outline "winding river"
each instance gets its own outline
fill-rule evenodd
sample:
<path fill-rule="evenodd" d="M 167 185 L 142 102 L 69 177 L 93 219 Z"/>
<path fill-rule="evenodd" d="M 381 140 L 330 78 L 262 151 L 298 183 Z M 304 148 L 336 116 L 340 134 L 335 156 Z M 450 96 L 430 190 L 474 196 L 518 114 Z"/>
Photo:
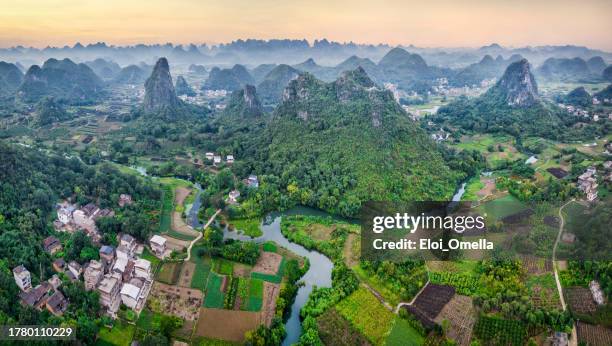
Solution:
<path fill-rule="evenodd" d="M 283 216 L 294 215 L 331 216 L 325 212 L 305 207 L 297 207 L 284 212 L 272 212 L 265 217 L 261 224 L 262 236 L 254 238 L 241 234 L 236 231 L 229 231 L 226 226 L 224 230 L 224 239 L 235 239 L 243 241 L 253 241 L 259 243 L 272 241 L 300 256 L 308 258 L 310 263 L 310 268 L 301 279 L 303 285 L 299 288 L 294 302 L 291 308 L 291 314 L 285 325 L 287 335 L 282 345 L 287 346 L 298 342 L 302 329 L 299 313 L 301 309 L 305 304 L 314 287 L 331 287 L 332 282 L 331 275 L 333 267 L 333 262 L 321 253 L 309 250 L 298 244 L 289 241 L 281 232 L 281 221 Z M 196 229 L 202 226 L 197 215 L 201 202 L 199 197 L 202 189 L 199 184 L 194 184 L 198 191 L 193 204 L 187 214 L 187 222 Z M 465 192 L 466 183 L 464 181 L 458 188 L 452 199 L 454 201 L 460 201 L 462 196 Z M 134 167 L 140 174 L 147 175 L 145 169 L 141 167 Z"/>
<path fill-rule="evenodd" d="M 242 235 L 235 231 L 224 230 L 224 238 L 236 239 L 246 241 L 253 241 L 258 242 L 273 241 L 280 245 L 301 256 L 308 258 L 310 263 L 310 268 L 300 280 L 305 284 L 299 288 L 297 294 L 295 301 L 292 306 L 291 314 L 285 325 L 287 336 L 283 342 L 283 346 L 291 345 L 298 341 L 302 330 L 299 313 L 307 300 L 314 287 L 331 287 L 331 274 L 333 267 L 332 261 L 325 256 L 318 252 L 309 250 L 298 244 L 289 241 L 281 232 L 281 221 L 283 216 L 288 215 L 329 215 L 322 212 L 307 208 L 302 207 L 298 207 L 282 213 L 275 212 L 268 214 L 264 219 L 261 226 L 263 233 L 262 237 L 252 238 Z"/>

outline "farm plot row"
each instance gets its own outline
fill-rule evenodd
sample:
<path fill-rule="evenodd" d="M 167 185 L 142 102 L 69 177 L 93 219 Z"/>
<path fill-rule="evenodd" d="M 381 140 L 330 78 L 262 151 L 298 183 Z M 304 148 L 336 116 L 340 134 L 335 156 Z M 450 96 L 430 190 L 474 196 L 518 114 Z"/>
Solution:
<path fill-rule="evenodd" d="M 477 277 L 467 273 L 436 272 L 430 272 L 429 277 L 431 283 L 441 285 L 448 285 L 454 287 L 457 293 L 462 295 L 473 296 L 479 293 L 481 286 Z"/>
<path fill-rule="evenodd" d="M 344 318 L 350 322 L 352 326 L 367 338 L 369 342 L 375 345 L 384 345 L 387 338 L 393 325 L 393 322 L 396 316 L 390 311 L 385 308 L 371 292 L 362 287 L 337 304 L 335 308 Z"/>
<path fill-rule="evenodd" d="M 525 344 L 526 336 L 526 329 L 522 322 L 515 320 L 507 320 L 495 317 L 484 316 L 480 316 L 474 327 L 473 334 L 479 339 L 491 345 L 503 345 L 520 346 Z"/>

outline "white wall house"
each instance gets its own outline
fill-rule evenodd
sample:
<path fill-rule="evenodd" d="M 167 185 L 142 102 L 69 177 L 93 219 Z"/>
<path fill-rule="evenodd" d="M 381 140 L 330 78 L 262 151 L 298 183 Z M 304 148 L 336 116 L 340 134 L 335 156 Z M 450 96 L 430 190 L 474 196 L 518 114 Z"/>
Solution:
<path fill-rule="evenodd" d="M 18 266 L 13 269 L 13 273 L 15 281 L 19 288 L 23 291 L 27 291 L 31 289 L 32 288 L 30 272 L 22 265 Z"/>

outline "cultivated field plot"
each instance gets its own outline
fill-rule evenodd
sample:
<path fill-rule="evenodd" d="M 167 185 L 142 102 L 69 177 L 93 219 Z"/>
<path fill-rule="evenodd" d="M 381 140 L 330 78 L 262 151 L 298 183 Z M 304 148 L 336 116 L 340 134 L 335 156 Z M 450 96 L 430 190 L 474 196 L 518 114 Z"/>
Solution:
<path fill-rule="evenodd" d="M 155 282 L 151 291 L 147 304 L 152 310 L 174 315 L 183 319 L 192 321 L 197 319 L 203 298 L 203 294 L 200 290 L 164 284 L 159 282 Z"/>
<path fill-rule="evenodd" d="M 483 316 L 480 317 L 475 325 L 473 333 L 478 339 L 484 341 L 488 345 L 497 345 L 520 346 L 525 345 L 526 333 L 526 328 L 520 321 L 500 319 L 502 318 Z"/>
<path fill-rule="evenodd" d="M 283 258 L 282 256 L 276 253 L 270 252 L 262 252 L 257 262 L 252 271 L 255 272 L 264 274 L 269 275 L 275 275 L 278 271 L 281 262 Z"/>
<path fill-rule="evenodd" d="M 564 293 L 568 304 L 570 308 L 574 313 L 579 314 L 589 315 L 597 310 L 597 306 L 595 302 L 589 289 L 582 287 L 572 287 L 564 289 Z"/>
<path fill-rule="evenodd" d="M 516 214 L 522 211 L 526 208 L 524 203 L 520 201 L 511 195 L 506 195 L 506 196 L 492 200 L 486 203 L 480 205 L 475 211 L 479 213 L 487 215 L 488 222 L 495 222 L 511 215 Z"/>
<path fill-rule="evenodd" d="M 395 322 L 391 331 L 385 342 L 385 346 L 419 346 L 425 344 L 425 338 L 414 329 L 407 320 L 399 317 L 395 317 Z"/>
<path fill-rule="evenodd" d="M 276 304 L 280 291 L 280 285 L 268 282 L 264 282 L 263 301 L 263 307 L 261 311 L 262 315 L 262 321 L 266 326 L 270 326 L 273 319 L 275 315 Z"/>
<path fill-rule="evenodd" d="M 191 260 L 195 265 L 195 267 L 190 286 L 192 288 L 196 288 L 202 290 L 206 288 L 208 277 L 212 267 L 212 260 L 206 256 L 202 257 L 197 255 L 197 249 L 195 246 L 192 250 Z"/>
<path fill-rule="evenodd" d="M 561 308 L 560 300 L 558 294 L 558 292 L 553 274 L 547 272 L 546 274 L 529 276 L 526 283 L 529 291 L 530 297 L 535 306 L 539 307 L 552 309 L 557 308 Z"/>
<path fill-rule="evenodd" d="M 252 278 L 249 282 L 247 310 L 250 311 L 260 311 L 263 305 L 264 281 L 260 279 Z"/>
<path fill-rule="evenodd" d="M 184 262 L 181 269 L 178 281 L 178 285 L 184 287 L 191 287 L 191 284 L 196 267 L 196 264 L 191 262 Z"/>
<path fill-rule="evenodd" d="M 361 244 L 359 235 L 354 233 L 350 233 L 347 238 L 344 245 L 343 253 L 343 257 L 346 264 L 349 268 L 354 266 L 359 263 L 359 259 L 361 252 Z"/>
<path fill-rule="evenodd" d="M 469 345 L 470 343 L 473 327 L 476 321 L 475 309 L 471 298 L 463 295 L 455 295 L 443 308 L 434 321 L 441 326 L 444 320 L 449 321 L 450 327 L 446 335 L 456 341 L 457 345 Z"/>
<path fill-rule="evenodd" d="M 553 269 L 552 265 L 552 261 L 534 256 L 526 255 L 521 255 L 521 261 L 524 267 L 528 273 L 534 275 L 538 275 L 552 272 Z"/>
<path fill-rule="evenodd" d="M 256 312 L 229 310 L 203 308 L 200 309 L 200 315 L 195 332 L 195 336 L 200 336 L 214 339 L 218 339 L 239 342 L 243 342 L 245 332 L 256 329 L 261 323 L 260 314 Z"/>
<path fill-rule="evenodd" d="M 445 285 L 449 285 L 455 288 L 457 293 L 470 296 L 477 294 L 481 287 L 479 279 L 470 273 L 463 273 L 441 272 L 430 272 L 430 282 L 434 284 Z"/>
<path fill-rule="evenodd" d="M 333 308 L 331 308 L 317 318 L 317 324 L 320 337 L 324 345 L 336 346 L 351 346 L 356 345 L 367 346 L 372 344 L 344 318 Z"/>
<path fill-rule="evenodd" d="M 220 309 L 224 307 L 225 292 L 226 280 L 227 280 L 226 276 L 219 275 L 215 273 L 211 272 L 209 275 L 208 284 L 206 290 L 206 295 L 205 297 L 204 306 L 210 308 L 218 308 Z"/>
<path fill-rule="evenodd" d="M 182 263 L 180 262 L 166 262 L 161 267 L 157 274 L 156 280 L 166 284 L 173 285 L 177 283 L 181 271 Z"/>
<path fill-rule="evenodd" d="M 396 315 L 386 309 L 370 291 L 365 288 L 361 287 L 335 306 L 336 310 L 345 318 L 374 345 L 384 345 L 391 329 Z"/>
<path fill-rule="evenodd" d="M 587 323 L 579 322 L 576 324 L 577 330 L 578 342 L 583 343 L 587 345 L 612 345 L 612 330 L 603 326 L 586 324 Z"/>
<path fill-rule="evenodd" d="M 429 318 L 433 320 L 441 311 L 448 302 L 452 299 L 455 294 L 455 288 L 451 286 L 432 284 L 428 284 L 426 288 L 421 293 L 414 302 L 412 306 L 420 310 Z"/>

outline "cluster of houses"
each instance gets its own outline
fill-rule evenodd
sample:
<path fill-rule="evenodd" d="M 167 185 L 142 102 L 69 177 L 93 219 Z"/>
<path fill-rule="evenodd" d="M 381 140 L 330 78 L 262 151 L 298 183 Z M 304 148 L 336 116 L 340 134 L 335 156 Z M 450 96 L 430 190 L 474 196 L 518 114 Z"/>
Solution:
<path fill-rule="evenodd" d="M 438 78 L 435 85 L 431 88 L 436 94 L 453 97 L 458 96 L 466 95 L 467 96 L 477 96 L 483 93 L 489 88 L 495 84 L 496 80 L 495 78 L 482 80 L 479 84 L 474 84 L 470 86 L 456 87 L 452 87 L 450 86 L 447 78 Z"/>
<path fill-rule="evenodd" d="M 123 234 L 117 247 L 102 245 L 99 250 L 100 260 L 91 260 L 83 266 L 73 260 L 68 264 L 60 257 L 53 262 L 53 268 L 56 272 L 65 274 L 70 280 L 74 281 L 82 279 L 86 290 L 97 290 L 100 295 L 100 304 L 111 317 L 115 317 L 121 303 L 137 312 L 141 311 L 153 284 L 153 276 L 151 262 L 139 257 L 144 248 L 131 235 Z M 55 315 L 62 315 L 69 303 L 57 288 L 62 284 L 57 274 L 32 289 L 30 272 L 21 264 L 12 270 L 16 284 L 21 289 L 20 298 L 22 304 L 31 306 L 40 310 L 46 309 Z M 155 235 L 150 240 L 151 250 L 158 256 L 162 256 L 166 253 L 165 238 Z M 56 237 L 48 237 L 43 242 L 44 250 L 52 254 L 62 250 L 61 244 Z"/>
<path fill-rule="evenodd" d="M 435 141 L 438 142 L 442 142 L 446 140 L 450 137 L 450 133 L 446 132 L 442 129 L 439 131 L 431 134 L 431 138 Z"/>
<path fill-rule="evenodd" d="M 258 188 L 259 186 L 259 181 L 257 176 L 255 175 L 250 175 L 245 179 L 244 178 L 243 183 L 249 188 Z M 238 198 L 240 197 L 240 193 L 237 189 L 230 191 L 226 200 L 227 204 L 238 204 Z"/>
<path fill-rule="evenodd" d="M 589 167 L 585 172 L 578 177 L 577 185 L 578 189 L 582 191 L 585 194 L 588 201 L 593 201 L 597 199 L 598 195 L 598 185 L 596 177 L 596 167 Z"/>
<path fill-rule="evenodd" d="M 612 120 L 612 112 L 606 115 L 605 113 L 594 113 L 596 112 L 591 113 L 586 110 L 576 106 L 563 104 L 561 103 L 556 104 L 561 108 L 565 109 L 569 113 L 574 116 L 586 118 L 589 118 L 596 122 L 600 120 L 599 119 L 608 117 L 608 119 Z M 596 105 L 600 104 L 600 102 L 597 98 L 593 98 L 593 104 Z"/>
<path fill-rule="evenodd" d="M 19 294 L 20 301 L 22 305 L 26 305 L 34 308 L 40 311 L 45 310 L 56 316 L 61 316 L 66 310 L 69 304 L 67 300 L 58 288 L 61 286 L 61 281 L 57 275 L 53 275 L 51 279 L 42 282 L 35 287 L 32 287 L 31 274 L 22 264 L 13 269 L 14 280 L 21 291 Z"/>
<path fill-rule="evenodd" d="M 218 166 L 222 164 L 223 163 L 222 156 L 218 154 L 216 154 L 212 152 L 206 152 L 205 156 L 208 161 L 212 161 L 212 162 L 214 166 Z M 226 155 L 225 163 L 228 164 L 233 164 L 234 162 L 234 156 L 230 154 L 231 155 Z"/>
<path fill-rule="evenodd" d="M 57 205 L 57 219 L 54 223 L 54 226 L 57 231 L 64 232 L 68 232 L 72 233 L 80 229 L 84 230 L 92 240 L 95 243 L 99 243 L 101 237 L 94 222 L 99 218 L 104 217 L 111 217 L 115 215 L 114 211 L 106 208 L 102 209 L 92 203 L 86 205 L 79 208 L 74 204 L 65 201 Z M 124 205 L 127 203 L 131 203 L 131 197 L 128 195 L 122 195 L 125 197 L 119 201 L 120 205 Z"/>
<path fill-rule="evenodd" d="M 97 290 L 100 295 L 100 303 L 106 310 L 109 315 L 115 317 L 121 303 L 137 312 L 141 311 L 152 286 L 153 278 L 151 262 L 138 256 L 143 252 L 143 245 L 138 243 L 132 236 L 125 234 L 120 237 L 119 245 L 115 248 L 107 245 L 102 246 L 99 250 L 100 261 L 93 260 L 88 263 L 83 271 L 83 279 L 86 290 Z"/>

